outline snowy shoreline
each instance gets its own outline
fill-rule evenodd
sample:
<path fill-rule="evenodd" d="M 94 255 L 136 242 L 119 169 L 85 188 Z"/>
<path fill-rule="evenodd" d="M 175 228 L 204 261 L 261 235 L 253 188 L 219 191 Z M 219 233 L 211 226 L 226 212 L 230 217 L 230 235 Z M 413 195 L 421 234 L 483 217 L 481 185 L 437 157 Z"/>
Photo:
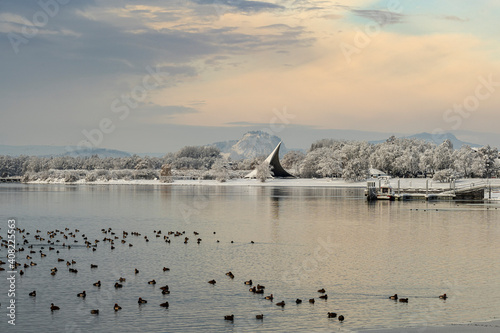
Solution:
<path fill-rule="evenodd" d="M 54 179 L 50 178 L 42 181 L 38 180 L 25 183 L 27 184 L 86 185 L 86 186 L 103 185 L 128 185 L 161 186 L 240 186 L 263 187 L 306 187 L 355 188 L 362 189 L 366 188 L 366 181 L 350 182 L 339 179 L 322 178 L 320 179 L 268 179 L 265 183 L 255 179 L 231 179 L 224 182 L 219 182 L 215 180 L 176 180 L 172 183 L 164 183 L 157 179 L 153 180 L 99 180 L 90 182 L 82 179 L 75 182 L 65 182 L 63 178 Z M 399 186 L 402 192 L 406 189 L 419 189 L 424 191 L 428 186 L 429 190 L 448 190 L 452 189 L 452 184 L 437 182 L 430 179 L 418 178 L 394 178 L 389 180 L 396 192 Z M 470 179 L 456 180 L 456 187 L 465 187 L 483 184 L 490 184 L 494 188 L 492 192 L 492 200 L 500 200 L 500 179 L 483 179 L 476 178 Z M 378 179 L 373 179 L 378 185 Z"/>
<path fill-rule="evenodd" d="M 172 183 L 164 183 L 157 179 L 151 180 L 126 180 L 122 179 L 116 180 L 101 180 L 91 181 L 79 180 L 75 182 L 66 182 L 61 178 L 51 178 L 44 180 L 39 180 L 27 182 L 26 184 L 57 184 L 80 185 L 151 185 L 174 186 L 182 185 L 205 186 L 264 186 L 309 187 L 366 188 L 366 181 L 351 182 L 340 179 L 323 178 L 317 179 L 269 179 L 265 182 L 261 182 L 255 179 L 231 179 L 224 182 L 219 182 L 215 180 L 176 180 Z M 391 178 L 390 182 L 394 189 L 398 189 L 398 182 L 401 189 L 408 188 L 416 188 L 425 189 L 428 183 L 429 189 L 449 189 L 452 187 L 451 183 L 443 183 L 423 178 Z M 463 179 L 455 181 L 457 187 L 471 186 L 490 183 L 493 187 L 500 187 L 500 179 L 486 179 L 474 178 L 472 179 Z M 377 182 L 379 179 L 371 179 Z"/>

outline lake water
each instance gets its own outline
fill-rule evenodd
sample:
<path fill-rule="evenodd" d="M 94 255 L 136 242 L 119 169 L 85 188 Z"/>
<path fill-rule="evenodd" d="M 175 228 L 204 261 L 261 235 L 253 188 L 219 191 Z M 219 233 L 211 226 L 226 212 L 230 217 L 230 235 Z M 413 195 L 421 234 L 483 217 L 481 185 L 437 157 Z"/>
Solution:
<path fill-rule="evenodd" d="M 500 314 L 500 206 L 451 202 L 366 202 L 360 189 L 225 186 L 152 186 L 30 185 L 0 185 L 0 236 L 7 237 L 7 219 L 17 218 L 17 226 L 31 235 L 17 234 L 18 240 L 24 235 L 29 242 L 17 256 L 22 264 L 34 261 L 37 265 L 24 269 L 25 274 L 16 278 L 16 327 L 7 324 L 7 271 L 0 272 L 0 332 L 299 332 L 357 331 L 362 329 L 436 325 L 498 319 Z M 47 231 L 57 230 L 76 233 L 65 240 L 60 232 L 52 241 L 61 240 L 51 252 L 47 245 Z M 244 281 L 249 280 L 267 286 L 263 295 L 251 293 Z M 85 247 L 82 233 L 91 241 L 100 240 L 95 251 Z M 410 299 L 408 303 L 393 302 L 387 298 L 395 293 Z M 168 231 L 186 231 L 181 237 L 170 236 L 171 244 L 163 240 Z M 77 274 L 67 272 L 66 260 L 76 260 Z M 345 322 L 327 318 L 327 311 L 344 315 Z M 171 293 L 163 296 L 158 287 L 169 284 Z M 121 277 L 127 278 L 120 290 L 112 286 Z M 103 238 L 116 237 L 114 251 Z M 327 300 L 318 299 L 320 287 L 326 289 Z M 120 242 L 123 230 L 129 232 L 125 245 Z M 234 322 L 224 321 L 224 315 L 235 314 Z M 0 258 L 6 262 L 7 250 L 1 247 Z M 115 235 L 101 233 L 102 228 L 111 228 Z M 45 241 L 34 240 L 37 228 Z M 51 302 L 60 307 L 59 311 L 50 312 Z M 28 261 L 30 243 L 36 251 Z M 84 300 L 76 295 L 84 290 L 88 294 Z M 158 306 L 166 300 L 171 306 L 167 309 Z M 99 316 L 89 314 L 91 309 L 100 309 Z M 52 267 L 59 268 L 55 277 L 49 273 Z M 268 294 L 274 294 L 274 302 L 263 298 Z M 263 313 L 265 320 L 256 320 L 254 315 Z M 113 304 L 118 303 L 123 310 L 113 311 Z M 103 284 L 99 289 L 91 285 L 98 280 Z M 234 280 L 225 275 L 229 270 L 235 274 Z M 444 293 L 450 297 L 445 301 L 437 297 Z M 274 305 L 283 300 L 286 304 L 284 308 Z M 139 306 L 138 297 L 149 302 Z M 33 290 L 37 291 L 37 297 L 27 296 Z M 303 299 L 303 304 L 294 304 L 297 298 Z M 133 236 L 130 232 L 139 232 L 142 236 Z M 152 279 L 157 281 L 156 285 L 147 284 Z M 217 280 L 215 285 L 207 284 L 212 279 Z M 62 247 L 63 241 L 72 248 Z M 315 297 L 314 305 L 307 301 Z M 40 250 L 48 256 L 41 258 Z M 154 236 L 160 229 L 161 237 Z"/>

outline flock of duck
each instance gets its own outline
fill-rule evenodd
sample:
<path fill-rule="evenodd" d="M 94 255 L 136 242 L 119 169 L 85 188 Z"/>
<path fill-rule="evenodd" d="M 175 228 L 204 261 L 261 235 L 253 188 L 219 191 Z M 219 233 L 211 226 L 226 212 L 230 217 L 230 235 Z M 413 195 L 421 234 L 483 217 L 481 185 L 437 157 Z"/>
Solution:
<path fill-rule="evenodd" d="M 80 231 L 76 229 L 70 232 L 68 227 L 63 231 L 57 229 L 53 231 L 47 231 L 47 238 L 40 236 L 41 230 L 37 230 L 34 239 L 42 243 L 46 241 L 49 252 L 54 251 L 59 255 L 60 250 L 56 250 L 56 246 L 63 248 L 71 249 L 72 245 L 60 240 L 55 238 L 60 234 L 65 241 L 73 237 L 73 243 L 78 243 L 76 236 Z M 20 276 L 24 276 L 25 270 L 38 264 L 32 260 L 37 251 L 33 250 L 34 246 L 31 244 L 26 236 L 31 234 L 24 229 L 16 228 L 17 234 L 22 235 L 23 243 L 16 243 L 16 252 L 18 253 L 26 251 L 24 245 L 29 249 L 29 253 L 25 258 L 29 261 L 22 264 L 17 260 L 12 263 L 13 267 L 9 270 L 17 270 L 17 268 L 22 267 L 18 272 Z M 103 242 L 109 242 L 111 251 L 115 249 L 114 242 L 120 238 L 110 229 L 101 229 L 102 233 L 110 235 L 114 237 L 104 237 Z M 95 252 L 100 239 L 95 239 L 92 244 L 84 233 L 82 236 L 85 246 Z M 78 273 L 77 269 L 69 267 L 77 263 L 74 259 L 68 260 L 57 258 L 57 263 L 66 261 L 66 265 L 69 273 Z M 114 284 L 114 288 L 122 288 L 126 278 L 120 277 L 118 281 Z M 8 248 L 8 242 L 0 234 L 0 247 Z M 159 288 L 162 294 L 166 295 L 170 293 L 169 286 L 166 285 Z M 41 258 L 47 257 L 47 253 L 44 253 L 45 247 L 40 245 L 39 253 Z M 51 312 L 60 310 L 60 307 L 51 302 L 50 308 Z M 121 243 L 125 245 L 128 232 L 123 231 Z M 84 298 L 88 295 L 84 289 L 82 292 L 75 294 L 80 298 Z M 49 271 L 52 276 L 56 275 L 59 269 L 56 266 Z M 148 301 L 139 296 L 138 304 L 146 304 Z M 158 305 L 164 308 L 169 308 L 169 302 L 163 302 Z M 2 266 L 7 263 L 0 259 L 0 271 L 6 271 Z M 114 312 L 122 309 L 116 302 L 113 307 Z M 179 236 L 185 233 L 175 232 L 169 232 L 169 235 Z M 89 314 L 98 315 L 99 309 L 92 309 Z M 100 288 L 102 284 L 100 280 L 92 284 L 94 286 Z M 34 290 L 28 294 L 31 297 L 37 297 L 37 292 Z M 99 265 L 90 264 L 90 269 L 97 269 Z M 154 230 L 156 237 L 160 237 L 161 231 Z M 167 243 L 171 243 L 169 237 L 165 236 L 164 238 Z M 147 283 L 153 285 L 157 283 L 154 279 Z M 169 268 L 163 266 L 163 271 L 169 271 Z M 136 232 L 130 233 L 135 236 L 141 236 Z M 145 236 L 145 241 L 149 243 L 149 238 Z M 135 268 L 135 274 L 139 274 L 139 270 Z M 134 246 L 129 242 L 129 247 Z M 187 242 L 188 238 L 187 236 L 184 241 Z M 198 243 L 202 240 L 198 238 Z"/>
<path fill-rule="evenodd" d="M 57 255 L 61 252 L 56 247 L 71 249 L 72 244 L 80 242 L 76 237 L 79 232 L 78 228 L 71 232 L 67 227 L 65 230 L 58 230 L 48 231 L 46 236 L 42 236 L 40 230 L 37 230 L 33 238 L 39 242 L 40 249 L 38 252 L 41 258 L 47 257 L 47 253 L 54 251 Z M 110 250 L 115 250 L 115 241 L 124 244 L 128 242 L 127 237 L 130 235 L 138 237 L 142 235 L 137 232 L 133 232 L 129 233 L 124 230 L 121 234 L 121 240 L 111 228 L 100 230 L 105 236 L 102 240 L 96 239 L 90 241 L 84 233 L 80 235 L 86 247 L 96 252 L 97 247 L 100 242 L 108 243 Z M 33 250 L 33 246 L 26 236 L 31 234 L 24 229 L 17 228 L 18 235 L 22 235 L 23 242 L 17 245 L 16 253 L 25 252 L 25 245 L 30 253 L 25 257 L 27 261 L 23 265 L 17 260 L 14 264 L 16 269 L 21 266 L 23 268 L 18 271 L 21 276 L 25 273 L 24 271 L 38 264 L 32 260 L 37 251 Z M 170 231 L 162 237 L 166 243 L 170 243 L 172 238 L 176 237 L 180 238 L 184 238 L 184 243 L 188 243 L 190 239 L 184 231 Z M 243 285 L 249 286 L 249 292 L 256 294 L 265 294 L 265 286 L 258 284 L 255 285 L 252 280 L 246 280 Z M 78 274 L 78 269 L 70 267 L 77 263 L 74 259 L 68 260 L 57 258 L 57 262 L 65 262 L 69 273 Z M 345 319 L 344 315 L 339 315 L 335 312 L 329 312 L 325 315 L 329 318 L 336 318 L 342 323 Z M 320 294 L 318 298 L 325 301 L 329 298 L 325 289 L 322 288 L 316 291 Z M 399 298 L 396 293 L 392 296 L 388 296 L 391 300 L 408 303 L 408 298 Z M 120 277 L 114 284 L 114 288 L 122 288 L 126 278 Z M 170 294 L 169 286 L 166 285 L 159 288 L 162 295 L 166 295 Z M 0 236 L 0 246 L 7 248 L 9 243 Z M 60 307 L 51 302 L 50 311 L 52 312 L 60 310 Z M 83 291 L 76 294 L 77 298 L 84 298 L 88 295 L 84 289 Z M 148 301 L 139 296 L 137 303 L 141 305 L 148 303 Z M 234 321 L 235 317 L 233 314 L 223 316 L 225 320 Z M 161 239 L 162 235 L 161 230 L 154 230 L 154 236 Z M 200 244 L 202 239 L 198 237 L 199 233 L 195 231 L 193 233 L 196 239 L 196 243 Z M 113 311 L 119 311 L 123 308 L 115 302 L 113 307 Z M 95 315 L 99 315 L 101 309 L 91 309 L 90 314 Z M 284 308 L 286 304 L 284 299 L 274 305 Z M 56 275 L 59 270 L 57 267 L 52 267 L 50 275 Z M 263 320 L 265 316 L 262 313 L 254 315 L 257 320 Z M 272 302 L 274 298 L 273 294 L 269 294 L 263 298 Z M 169 302 L 163 302 L 158 305 L 164 308 L 169 308 Z M 235 279 L 235 275 L 230 271 L 225 274 L 231 279 Z M 92 284 L 95 287 L 100 288 L 102 284 L 100 280 Z M 37 297 L 36 289 L 29 293 L 29 297 Z M 297 298 L 294 303 L 298 305 L 302 303 L 302 299 Z M 0 271 L 5 270 L 2 266 L 6 263 L 0 260 Z M 90 264 L 90 270 L 97 269 L 98 265 Z M 447 300 L 447 294 L 439 295 L 440 299 Z M 218 282 L 214 279 L 208 281 L 209 284 L 214 285 Z M 151 285 L 155 285 L 156 281 L 154 279 L 147 282 Z M 307 302 L 314 304 L 316 299 L 310 298 Z M 148 236 L 144 236 L 144 242 L 150 242 Z M 169 267 L 163 267 L 163 272 L 169 271 Z M 139 274 L 139 270 L 135 267 L 134 274 Z M 129 242 L 128 246 L 132 248 L 133 244 Z M 43 252 L 46 245 L 48 252 Z M 62 239 L 57 238 L 62 235 Z M 18 260 L 21 255 L 17 255 Z"/>
<path fill-rule="evenodd" d="M 254 284 L 252 280 L 248 280 L 243 283 L 250 286 L 249 291 L 255 294 L 264 294 L 265 286 L 258 284 L 255 286 L 252 285 Z M 341 323 L 345 319 L 343 315 L 338 315 L 334 312 L 328 312 L 327 315 L 328 318 L 337 318 Z M 323 294 L 319 296 L 320 299 L 327 300 L 328 296 L 324 288 L 320 288 L 317 292 Z M 224 316 L 224 319 L 230 321 L 234 321 L 234 314 Z M 276 306 L 285 307 L 286 304 L 284 300 L 283 300 L 275 304 Z M 274 299 L 273 293 L 269 295 L 264 297 L 264 299 L 273 301 Z M 258 314 L 255 316 L 257 320 L 264 320 L 264 314 Z M 225 274 L 232 279 L 236 276 L 230 271 Z M 302 304 L 302 299 L 297 298 L 295 301 L 296 304 Z M 314 304 L 315 302 L 315 298 L 309 299 L 309 303 Z M 216 282 L 215 280 L 211 280 L 207 282 L 214 285 Z"/>

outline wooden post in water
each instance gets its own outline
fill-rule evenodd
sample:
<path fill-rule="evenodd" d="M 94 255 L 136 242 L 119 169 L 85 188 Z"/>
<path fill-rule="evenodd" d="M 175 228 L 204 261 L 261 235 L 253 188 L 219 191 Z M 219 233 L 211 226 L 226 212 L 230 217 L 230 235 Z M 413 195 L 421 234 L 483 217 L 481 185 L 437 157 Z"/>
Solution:
<path fill-rule="evenodd" d="M 428 196 L 429 185 L 429 181 L 427 178 L 426 183 L 426 199 Z"/>

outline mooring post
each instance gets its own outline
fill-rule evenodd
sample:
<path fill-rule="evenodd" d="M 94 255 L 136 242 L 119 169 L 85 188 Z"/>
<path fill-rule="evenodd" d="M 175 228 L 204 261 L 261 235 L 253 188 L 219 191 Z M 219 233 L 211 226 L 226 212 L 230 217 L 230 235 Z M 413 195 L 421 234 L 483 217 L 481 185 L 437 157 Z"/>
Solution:
<path fill-rule="evenodd" d="M 427 178 L 426 183 L 426 197 L 428 197 L 429 184 L 429 180 Z"/>

